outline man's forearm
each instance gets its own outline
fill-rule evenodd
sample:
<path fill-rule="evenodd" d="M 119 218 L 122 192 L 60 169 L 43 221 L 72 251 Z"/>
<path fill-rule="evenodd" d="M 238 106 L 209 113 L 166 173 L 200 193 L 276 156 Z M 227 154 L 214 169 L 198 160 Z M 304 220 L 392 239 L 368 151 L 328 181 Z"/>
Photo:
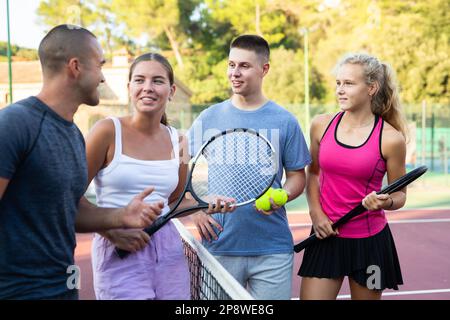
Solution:
<path fill-rule="evenodd" d="M 90 203 L 84 196 L 80 201 L 76 218 L 75 228 L 77 232 L 81 233 L 96 232 L 102 231 L 115 228 L 119 228 L 124 227 L 120 219 L 121 213 L 123 210 L 123 208 L 101 208 L 96 206 Z"/>

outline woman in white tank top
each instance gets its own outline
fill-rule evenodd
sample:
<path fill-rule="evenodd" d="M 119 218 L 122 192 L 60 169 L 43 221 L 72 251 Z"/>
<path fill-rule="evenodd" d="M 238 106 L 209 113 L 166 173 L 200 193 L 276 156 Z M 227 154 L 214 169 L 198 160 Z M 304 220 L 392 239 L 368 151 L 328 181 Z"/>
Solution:
<path fill-rule="evenodd" d="M 168 204 L 179 196 L 186 181 L 187 165 L 189 160 L 186 140 L 179 136 L 174 128 L 167 126 L 165 112 L 168 101 L 172 99 L 176 90 L 172 68 L 165 58 L 157 54 L 149 54 L 138 57 L 131 65 L 128 84 L 130 99 L 135 111 L 133 115 L 120 118 L 112 118 L 101 120 L 94 126 L 86 140 L 89 175 L 89 182 L 94 178 L 97 201 L 99 207 L 123 207 L 137 194 L 150 184 L 156 189 L 144 200 L 150 202 L 160 201 L 164 202 L 163 215 L 169 211 Z M 94 276 L 94 287 L 97 299 L 190 299 L 188 269 L 179 235 L 173 224 L 169 222 L 151 237 L 141 230 L 111 230 L 95 235 L 92 250 L 92 260 Z M 133 252 L 125 259 L 121 260 L 114 252 L 115 246 Z"/>

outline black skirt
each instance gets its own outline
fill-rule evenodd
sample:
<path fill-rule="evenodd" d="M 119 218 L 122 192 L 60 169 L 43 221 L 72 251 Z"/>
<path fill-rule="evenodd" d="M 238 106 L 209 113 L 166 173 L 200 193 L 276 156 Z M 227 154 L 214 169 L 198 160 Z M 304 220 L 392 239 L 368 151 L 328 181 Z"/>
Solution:
<path fill-rule="evenodd" d="M 348 276 L 361 285 L 373 289 L 383 290 L 387 288 L 398 290 L 398 285 L 403 284 L 401 270 L 393 238 L 387 223 L 383 230 L 373 236 L 366 238 L 350 238 L 330 237 L 326 239 L 317 241 L 305 250 L 302 263 L 298 273 L 300 277 L 333 278 L 339 278 Z"/>

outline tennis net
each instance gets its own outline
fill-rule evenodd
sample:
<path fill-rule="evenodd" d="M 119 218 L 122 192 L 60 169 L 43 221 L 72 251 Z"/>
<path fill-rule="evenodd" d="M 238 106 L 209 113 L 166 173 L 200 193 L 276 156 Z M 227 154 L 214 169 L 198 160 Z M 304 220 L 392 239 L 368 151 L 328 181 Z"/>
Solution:
<path fill-rule="evenodd" d="M 184 251 L 189 265 L 191 289 L 191 300 L 252 300 L 253 298 L 224 268 L 207 250 L 184 226 L 178 219 L 172 219 L 181 236 L 184 246 Z"/>

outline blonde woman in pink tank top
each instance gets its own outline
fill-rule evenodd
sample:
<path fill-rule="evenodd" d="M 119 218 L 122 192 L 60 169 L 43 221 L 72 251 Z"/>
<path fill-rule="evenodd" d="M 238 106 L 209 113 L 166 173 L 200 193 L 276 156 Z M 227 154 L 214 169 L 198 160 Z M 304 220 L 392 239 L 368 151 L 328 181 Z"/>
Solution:
<path fill-rule="evenodd" d="M 303 260 L 298 274 L 302 277 L 300 299 L 336 299 L 345 277 L 348 276 L 352 299 L 380 299 L 384 288 L 398 289 L 398 285 L 403 284 L 401 272 L 394 241 L 383 210 L 397 210 L 406 203 L 406 189 L 392 194 L 375 195 L 381 188 L 383 178 L 386 174 L 389 183 L 405 174 L 406 134 L 406 123 L 402 115 L 397 89 L 392 69 L 375 57 L 365 54 L 349 54 L 338 63 L 336 69 L 336 95 L 341 112 L 334 115 L 325 114 L 315 117 L 312 123 L 310 151 L 312 155 L 312 162 L 307 171 L 307 197 L 313 226 L 312 230 L 320 240 L 305 250 Z M 362 201 L 368 211 L 350 221 L 338 230 L 333 231 L 332 224 Z"/>

